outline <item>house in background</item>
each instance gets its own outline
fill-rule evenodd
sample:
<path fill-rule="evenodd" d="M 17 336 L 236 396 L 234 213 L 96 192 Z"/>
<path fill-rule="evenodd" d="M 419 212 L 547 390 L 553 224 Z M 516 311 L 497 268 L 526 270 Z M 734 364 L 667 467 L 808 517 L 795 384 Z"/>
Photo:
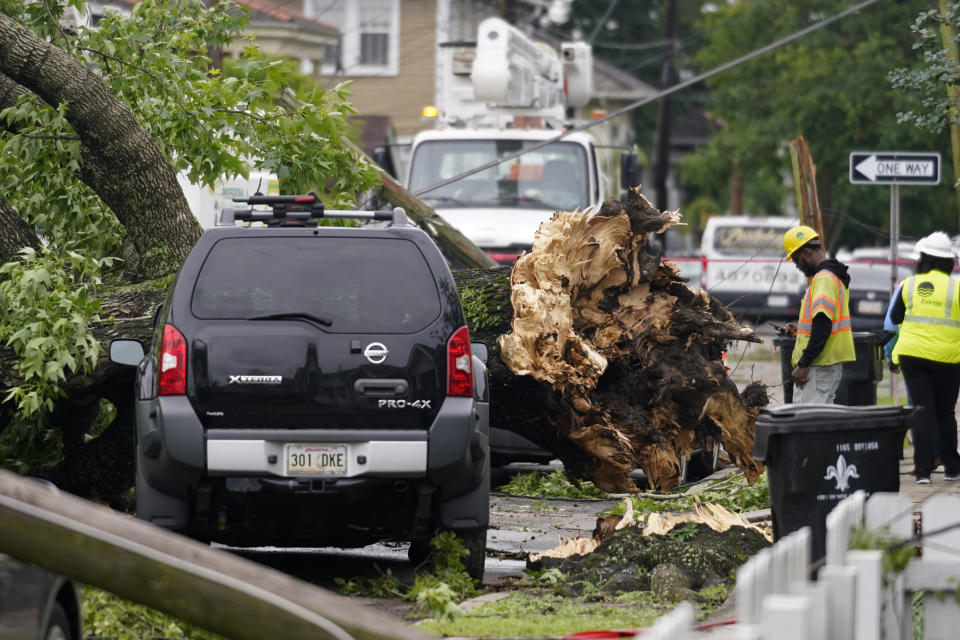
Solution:
<path fill-rule="evenodd" d="M 235 0 L 236 4 L 246 7 L 249 13 L 249 31 L 256 34 L 256 43 L 265 54 L 299 60 L 301 71 L 308 73 L 323 64 L 324 55 L 331 47 L 335 48 L 340 40 L 340 31 L 336 26 L 307 16 L 300 10 L 301 0 L 293 2 L 281 0 Z M 69 6 L 64 18 L 73 26 L 80 25 L 95 28 L 107 11 L 116 11 L 127 16 L 139 0 L 107 0 L 86 3 L 79 9 Z M 228 56 L 239 57 L 245 43 L 237 41 L 222 53 Z"/>

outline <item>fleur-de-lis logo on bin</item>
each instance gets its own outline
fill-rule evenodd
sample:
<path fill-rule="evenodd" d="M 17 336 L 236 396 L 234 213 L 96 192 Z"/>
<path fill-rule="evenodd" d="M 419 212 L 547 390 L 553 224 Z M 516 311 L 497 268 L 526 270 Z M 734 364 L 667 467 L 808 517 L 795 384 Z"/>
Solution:
<path fill-rule="evenodd" d="M 846 491 L 849 487 L 849 480 L 852 478 L 860 478 L 855 465 L 849 465 L 842 454 L 840 454 L 835 465 L 829 465 L 824 479 L 832 479 L 836 480 L 836 489 L 840 491 Z"/>

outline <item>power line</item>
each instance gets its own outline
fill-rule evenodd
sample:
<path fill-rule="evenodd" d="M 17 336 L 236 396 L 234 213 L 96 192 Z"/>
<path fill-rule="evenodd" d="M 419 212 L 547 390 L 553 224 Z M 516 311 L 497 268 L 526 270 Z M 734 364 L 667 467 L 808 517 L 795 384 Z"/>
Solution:
<path fill-rule="evenodd" d="M 614 118 L 684 89 L 738 65 L 751 60 L 829 25 L 851 14 L 876 3 L 881 0 L 865 0 L 834 15 L 806 27 L 774 42 L 670 87 L 653 95 L 616 110 L 605 116 L 577 126 L 554 137 L 534 144 L 481 165 L 473 169 L 426 187 L 413 194 L 419 196 L 518 157 L 522 155 L 559 141 L 572 134 L 580 132 L 608 121 Z"/>

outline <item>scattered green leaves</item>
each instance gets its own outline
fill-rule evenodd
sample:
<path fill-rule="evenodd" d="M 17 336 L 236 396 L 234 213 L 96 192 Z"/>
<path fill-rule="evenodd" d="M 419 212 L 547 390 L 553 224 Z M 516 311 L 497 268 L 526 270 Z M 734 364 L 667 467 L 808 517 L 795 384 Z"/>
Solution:
<path fill-rule="evenodd" d="M 691 538 L 697 534 L 698 529 L 697 524 L 688 522 L 676 526 L 666 534 L 670 538 L 679 542 L 683 542 Z"/>
<path fill-rule="evenodd" d="M 596 499 L 606 498 L 607 494 L 589 481 L 581 482 L 578 487 L 566 477 L 562 471 L 555 471 L 549 474 L 545 474 L 534 472 L 514 475 L 507 484 L 499 487 L 499 491 L 512 495 L 548 498 Z"/>
<path fill-rule="evenodd" d="M 727 476 L 713 481 L 702 491 L 695 495 L 702 503 L 718 504 L 734 512 L 744 512 L 770 508 L 769 488 L 766 471 L 759 476 L 752 485 L 748 484 L 742 471 L 737 471 Z M 677 494 L 677 498 L 660 500 L 642 496 L 632 498 L 634 513 L 644 515 L 651 513 L 667 511 L 678 512 L 693 509 L 695 497 L 693 495 Z M 620 503 L 603 514 L 621 516 L 624 512 L 624 504 Z"/>
<path fill-rule="evenodd" d="M 379 576 L 371 579 L 361 578 L 346 579 L 339 577 L 334 580 L 340 592 L 346 595 L 362 595 L 385 598 L 398 598 L 416 603 L 438 619 L 449 619 L 462 613 L 456 603 L 466 598 L 480 593 L 475 582 L 466 571 L 463 561 L 468 551 L 453 531 L 436 532 L 430 543 L 431 551 L 423 566 L 430 569 L 426 573 L 418 570 L 412 585 L 406 587 L 390 570 L 382 571 L 377 567 Z"/>
<path fill-rule="evenodd" d="M 142 638 L 153 638 L 197 640 L 220 640 L 220 636 L 183 622 L 147 607 L 123 600 L 108 592 L 84 585 L 82 603 L 83 627 L 88 637 L 136 640 Z"/>

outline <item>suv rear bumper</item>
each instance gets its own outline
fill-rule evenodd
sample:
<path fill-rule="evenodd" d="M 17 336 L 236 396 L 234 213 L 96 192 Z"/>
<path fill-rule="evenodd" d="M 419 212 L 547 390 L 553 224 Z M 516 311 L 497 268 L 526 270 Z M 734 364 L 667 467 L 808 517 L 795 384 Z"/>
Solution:
<path fill-rule="evenodd" d="M 137 455 L 138 479 L 138 517 L 176 529 L 190 528 L 196 514 L 198 495 L 211 504 L 237 500 L 255 509 L 260 496 L 272 495 L 271 502 L 286 493 L 288 500 L 305 500 L 312 504 L 352 502 L 371 488 L 392 480 L 408 481 L 411 493 L 420 484 L 433 487 L 440 507 L 438 515 L 443 525 L 457 529 L 473 521 L 475 526 L 486 526 L 489 464 L 487 405 L 470 398 L 446 398 L 429 431 L 248 429 L 204 430 L 189 400 L 183 396 L 165 396 L 139 402 Z M 298 477 L 285 471 L 284 445 L 296 443 L 344 444 L 347 454 L 347 472 L 334 478 Z M 209 497 L 210 490 L 223 494 Z"/>
<path fill-rule="evenodd" d="M 342 445 L 346 452 L 346 473 L 336 476 L 349 478 L 366 475 L 382 477 L 421 477 L 426 475 L 428 451 L 426 433 L 419 433 L 420 440 L 401 441 L 367 440 L 352 442 L 315 430 L 299 433 L 294 437 L 280 439 L 221 439 L 221 434 L 211 430 L 207 436 L 206 460 L 208 473 L 212 476 L 249 475 L 268 475 L 286 477 L 299 477 L 303 474 L 288 473 L 285 464 L 285 444 L 290 443 L 317 443 Z"/>

